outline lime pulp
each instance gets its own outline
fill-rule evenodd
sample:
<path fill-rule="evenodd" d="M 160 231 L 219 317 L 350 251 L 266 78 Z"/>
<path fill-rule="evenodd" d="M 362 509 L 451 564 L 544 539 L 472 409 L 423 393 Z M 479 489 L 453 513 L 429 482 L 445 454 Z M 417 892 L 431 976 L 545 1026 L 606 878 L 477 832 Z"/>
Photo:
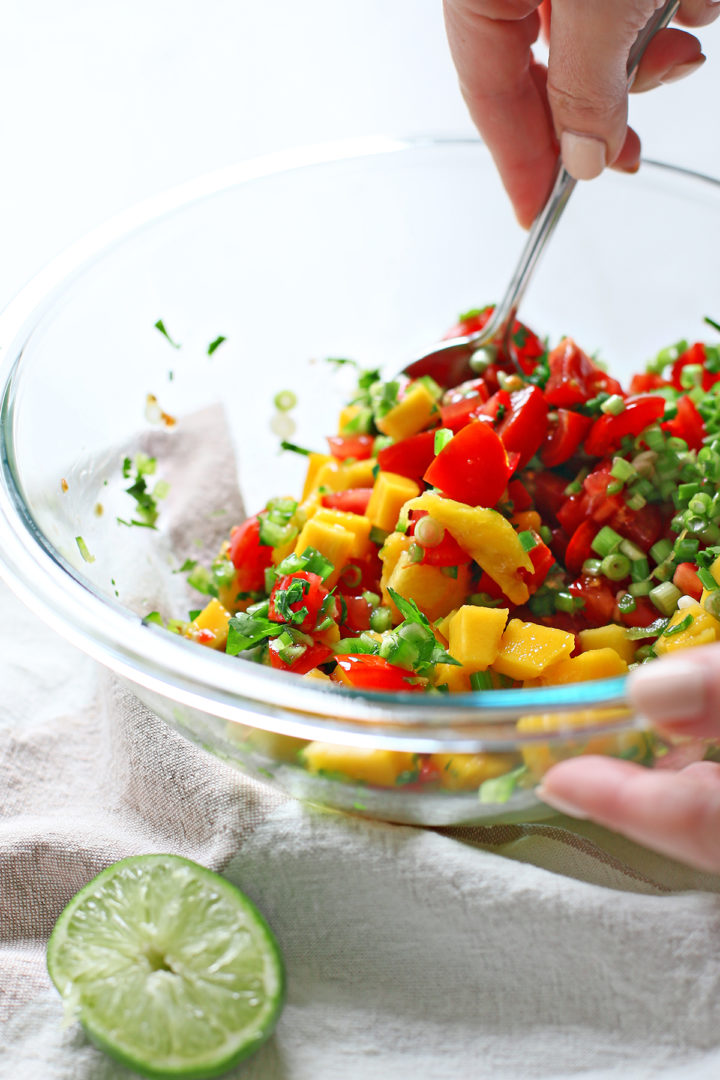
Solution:
<path fill-rule="evenodd" d="M 61 913 L 48 943 L 47 968 L 71 1015 L 80 1020 L 91 1040 L 112 1056 L 147 1077 L 203 1078 L 217 1076 L 257 1049 L 273 1030 L 284 1001 L 284 969 L 278 946 L 267 923 L 252 902 L 227 880 L 191 861 L 175 855 L 154 854 L 128 857 L 107 868 L 77 893 Z"/>

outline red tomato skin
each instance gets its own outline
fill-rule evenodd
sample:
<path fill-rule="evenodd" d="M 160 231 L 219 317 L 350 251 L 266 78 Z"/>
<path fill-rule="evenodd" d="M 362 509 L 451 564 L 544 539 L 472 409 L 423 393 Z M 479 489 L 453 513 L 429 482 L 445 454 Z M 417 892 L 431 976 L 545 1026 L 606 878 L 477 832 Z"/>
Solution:
<path fill-rule="evenodd" d="M 677 414 L 673 419 L 662 424 L 662 428 L 670 434 L 683 439 L 691 450 L 700 450 L 704 445 L 704 439 L 706 432 L 705 425 L 699 412 L 691 399 L 686 394 L 677 401 Z"/>
<path fill-rule="evenodd" d="M 578 450 L 584 438 L 593 423 L 591 418 L 567 409 L 558 408 L 556 422 L 551 422 L 539 454 L 541 460 L 547 468 L 555 467 L 570 460 Z"/>
<path fill-rule="evenodd" d="M 236 584 L 238 591 L 264 591 L 265 577 L 265 569 L 271 565 L 273 547 L 260 543 L 260 524 L 258 516 L 254 515 L 231 530 L 230 536 L 229 557 L 237 571 Z"/>
<path fill-rule="evenodd" d="M 672 385 L 679 390 L 683 389 L 681 378 L 683 368 L 689 364 L 695 365 L 699 364 L 704 366 L 707 358 L 705 345 L 698 342 L 689 347 L 675 362 L 672 367 L 671 376 Z M 701 386 L 704 391 L 709 390 L 720 378 L 720 373 L 713 373 L 704 368 Z"/>
<path fill-rule="evenodd" d="M 547 416 L 548 408 L 541 390 L 537 387 L 530 385 L 520 390 L 511 392 L 508 396 L 509 400 L 506 413 L 497 425 L 496 429 L 508 452 L 517 452 L 519 456 L 519 468 L 523 467 L 532 457 L 542 444 L 547 428 Z"/>
<path fill-rule="evenodd" d="M 395 691 L 422 691 L 423 687 L 409 683 L 407 678 L 412 678 L 412 672 L 392 664 L 383 658 L 376 655 L 366 654 L 345 654 L 337 657 L 337 664 L 342 670 L 348 683 L 354 688 L 366 690 Z"/>
<path fill-rule="evenodd" d="M 527 509 L 532 508 L 532 499 L 525 485 L 519 479 L 512 479 L 508 485 L 508 495 L 513 504 L 513 509 L 514 513 L 519 513 Z"/>
<path fill-rule="evenodd" d="M 573 596 L 581 597 L 585 602 L 580 613 L 590 626 L 602 626 L 612 622 L 615 609 L 615 593 L 608 583 L 602 579 L 583 574 L 567 588 Z"/>
<path fill-rule="evenodd" d="M 565 338 L 549 353 L 548 362 L 550 374 L 545 387 L 545 398 L 548 404 L 567 408 L 583 403 L 593 396 L 592 384 L 593 376 L 597 370 L 588 356 L 569 338 Z"/>
<path fill-rule="evenodd" d="M 456 433 L 478 416 L 478 411 L 488 398 L 478 395 L 440 406 L 440 421 L 441 427 L 449 429 Z"/>
<path fill-rule="evenodd" d="M 683 594 L 691 596 L 694 599 L 699 601 L 701 597 L 703 588 L 702 584 L 699 578 L 694 564 L 690 562 L 685 562 L 678 565 L 673 576 L 673 583 Z"/>
<path fill-rule="evenodd" d="M 414 480 L 420 480 L 435 457 L 434 448 L 435 431 L 424 431 L 387 446 L 378 453 L 378 464 L 381 470 L 398 474 Z"/>
<path fill-rule="evenodd" d="M 289 665 L 271 648 L 268 652 L 271 667 L 277 670 L 282 670 L 302 675 L 325 662 L 332 657 L 332 649 L 323 643 L 316 642 L 308 647 L 300 657 Z"/>
<path fill-rule="evenodd" d="M 364 460 L 372 457 L 374 441 L 374 436 L 365 434 L 359 434 L 346 436 L 338 435 L 328 436 L 327 438 L 330 454 L 338 460 L 342 461 L 352 458 L 358 460 Z"/>
<path fill-rule="evenodd" d="M 633 375 L 629 387 L 629 393 L 633 395 L 646 394 L 660 388 L 672 386 L 672 383 L 656 373 L 641 373 Z"/>
<path fill-rule="evenodd" d="M 563 504 L 556 513 L 557 521 L 571 538 L 576 530 L 586 518 L 586 513 L 583 494 L 576 494 L 566 498 Z"/>
<path fill-rule="evenodd" d="M 425 482 L 438 488 L 448 497 L 473 506 L 493 507 L 504 493 L 511 471 L 506 450 L 501 440 L 490 424 L 483 420 L 474 420 L 454 436 L 434 459 L 424 475 Z"/>
<path fill-rule="evenodd" d="M 568 480 L 550 472 L 534 472 L 529 474 L 524 478 L 527 483 L 537 509 L 543 518 L 557 519 L 558 514 L 568 498 L 565 493 Z"/>
<path fill-rule="evenodd" d="M 489 392 L 484 378 L 477 378 L 465 381 L 445 391 L 441 400 L 441 405 L 449 405 L 462 401 L 479 397 L 485 402 L 489 396 Z"/>
<path fill-rule="evenodd" d="M 619 447 L 623 437 L 628 435 L 637 436 L 649 425 L 662 418 L 665 408 L 665 399 L 656 395 L 640 395 L 626 398 L 624 411 L 617 415 L 603 415 L 595 421 L 585 441 L 584 448 L 586 453 L 592 456 L 602 457 Z"/>
<path fill-rule="evenodd" d="M 368 602 L 360 595 L 342 594 L 346 609 L 346 615 L 341 625 L 352 632 L 359 633 L 370 629 L 370 618 L 371 608 Z"/>
<path fill-rule="evenodd" d="M 532 573 L 522 568 L 518 572 L 518 576 L 525 582 L 531 594 L 537 591 L 542 585 L 555 562 L 555 558 L 549 547 L 544 543 L 538 533 L 532 530 L 537 545 L 528 552 L 533 565 Z"/>
<path fill-rule="evenodd" d="M 660 617 L 660 613 L 648 599 L 644 597 L 636 598 L 636 606 L 634 611 L 630 612 L 618 612 L 620 621 L 626 626 L 631 627 L 645 627 L 650 625 Z"/>
<path fill-rule="evenodd" d="M 364 515 L 372 492 L 372 488 L 353 488 L 334 493 L 327 493 L 322 495 L 322 503 L 323 507 L 357 514 Z"/>
<path fill-rule="evenodd" d="M 564 558 L 565 564 L 570 574 L 579 575 L 586 560 L 595 556 L 591 545 L 598 531 L 598 525 L 591 520 L 583 520 L 573 533 L 567 545 Z"/>
<path fill-rule="evenodd" d="M 292 624 L 303 632 L 312 632 L 316 625 L 319 611 L 322 604 L 328 595 L 328 590 L 323 586 L 321 577 L 314 573 L 306 571 L 299 571 L 290 575 L 284 575 L 276 581 L 270 594 L 268 616 L 271 621 L 282 623 L 286 621 L 284 617 L 278 610 L 276 606 L 276 598 L 279 591 L 288 589 L 296 581 L 307 581 L 308 587 L 301 599 L 290 605 L 290 610 L 296 612 L 303 607 L 307 607 L 307 613 L 301 622 Z"/>

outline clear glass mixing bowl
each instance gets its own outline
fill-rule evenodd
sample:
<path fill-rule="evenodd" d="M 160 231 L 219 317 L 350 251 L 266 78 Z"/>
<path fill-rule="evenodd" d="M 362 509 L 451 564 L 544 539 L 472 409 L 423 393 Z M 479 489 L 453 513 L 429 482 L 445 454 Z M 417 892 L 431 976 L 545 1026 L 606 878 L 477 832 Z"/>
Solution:
<path fill-rule="evenodd" d="M 179 568 L 187 558 L 211 558 L 245 506 L 253 513 L 273 494 L 299 492 L 304 463 L 278 451 L 278 436 L 271 427 L 277 390 L 297 392 L 295 442 L 314 445 L 333 430 L 349 381 L 320 361 L 327 356 L 346 356 L 393 373 L 453 323 L 458 312 L 493 301 L 503 289 L 523 241 L 485 148 L 477 141 L 375 138 L 273 155 L 200 179 L 113 220 L 53 263 L 21 293 L 1 318 L 0 565 L 7 581 L 48 623 L 109 668 L 174 728 L 242 771 L 315 803 L 390 820 L 438 825 L 536 816 L 545 813 L 532 791 L 552 760 L 586 750 L 653 758 L 641 717 L 623 715 L 574 731 L 562 714 L 623 703 L 623 680 L 445 696 L 365 694 L 322 685 L 221 655 L 142 621 L 151 609 L 183 618 L 193 602 Z M 523 305 L 522 319 L 554 341 L 567 332 L 622 376 L 639 369 L 660 347 L 681 338 L 702 338 L 704 314 L 719 316 L 720 270 L 714 240 L 720 226 L 720 185 L 713 180 L 647 161 L 637 177 L 611 173 L 577 190 Z M 309 772 L 297 751 L 315 741 L 406 754 L 483 755 L 427 785 L 406 768 L 391 782 L 370 782 L 350 766 L 321 775 Z M 139 449 L 157 457 L 157 476 L 171 482 L 155 531 L 119 523 L 133 515 L 122 460 Z M 555 713 L 552 731 L 518 734 L 518 716 Z M 522 764 L 515 783 L 483 783 Z M 161 319 L 177 349 L 154 326 Z M 209 354 L 208 346 L 222 334 L 226 340 Z"/>

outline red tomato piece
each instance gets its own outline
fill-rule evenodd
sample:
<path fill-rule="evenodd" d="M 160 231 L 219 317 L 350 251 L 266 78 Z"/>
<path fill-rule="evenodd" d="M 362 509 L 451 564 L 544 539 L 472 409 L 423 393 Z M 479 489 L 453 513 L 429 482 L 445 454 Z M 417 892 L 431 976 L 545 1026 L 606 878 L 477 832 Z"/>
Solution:
<path fill-rule="evenodd" d="M 312 645 L 307 646 L 304 652 L 290 664 L 286 663 L 272 647 L 268 651 L 271 668 L 287 671 L 300 675 L 305 674 L 330 659 L 332 655 L 332 649 L 324 644 L 317 642 Z"/>
<path fill-rule="evenodd" d="M 582 598 L 584 602 L 581 614 L 589 624 L 600 626 L 608 624 L 612 621 L 615 608 L 615 593 L 608 583 L 604 579 L 582 574 L 579 579 L 570 585 L 568 590 L 572 595 Z"/>
<path fill-rule="evenodd" d="M 520 480 L 512 479 L 508 486 L 508 495 L 513 504 L 513 510 L 516 514 L 532 507 L 532 499 L 527 489 Z"/>
<path fill-rule="evenodd" d="M 564 408 L 558 408 L 557 413 L 557 419 L 551 422 L 539 455 L 545 467 L 554 467 L 564 463 L 574 456 L 592 424 L 591 418 Z"/>
<path fill-rule="evenodd" d="M 489 393 L 484 378 L 475 378 L 463 382 L 445 391 L 441 400 L 441 405 L 448 405 L 469 399 L 475 399 L 480 397 L 485 401 L 489 398 Z"/>
<path fill-rule="evenodd" d="M 685 562 L 678 565 L 673 576 L 673 584 L 684 594 L 690 596 L 694 599 L 699 601 L 701 597 L 703 588 L 702 584 L 697 574 L 696 568 L 694 564 L 690 562 Z"/>
<path fill-rule="evenodd" d="M 568 535 L 571 537 L 586 517 L 585 498 L 584 494 L 576 494 L 565 498 L 564 502 L 557 512 L 556 516 L 559 523 Z"/>
<path fill-rule="evenodd" d="M 440 404 L 440 422 L 442 427 L 450 429 L 455 433 L 478 416 L 478 410 L 487 400 L 488 395 L 486 391 L 484 396 L 480 394 L 470 396 L 445 404 Z"/>
<path fill-rule="evenodd" d="M 368 654 L 345 654 L 337 657 L 337 665 L 341 672 L 340 680 L 347 685 L 362 690 L 397 691 L 421 691 L 424 687 L 407 681 L 412 677 L 412 673 L 405 669 L 391 663 L 380 656 Z"/>
<path fill-rule="evenodd" d="M 260 591 L 264 589 L 265 571 L 272 563 L 272 546 L 260 544 L 260 523 L 258 515 L 254 515 L 240 525 L 233 528 L 230 534 L 229 557 L 237 571 L 236 582 L 238 591 Z"/>
<path fill-rule="evenodd" d="M 526 480 L 537 509 L 543 518 L 556 518 L 567 499 L 565 492 L 568 481 L 560 476 L 553 473 L 544 471 L 527 474 L 524 479 Z"/>
<path fill-rule="evenodd" d="M 594 423 L 586 439 L 584 448 L 587 453 L 593 456 L 602 457 L 619 447 L 623 436 L 638 436 L 648 426 L 661 418 L 665 409 L 665 399 L 655 395 L 641 395 L 627 398 L 623 412 L 615 416 L 609 414 L 599 417 Z"/>
<path fill-rule="evenodd" d="M 305 632 L 310 632 L 315 629 L 320 609 L 325 599 L 329 595 L 319 575 L 306 571 L 299 571 L 293 574 L 280 577 L 276 582 L 270 594 L 268 618 L 274 622 L 287 623 Z M 297 598 L 289 600 L 287 594 L 290 589 L 293 597 L 298 594 Z M 303 612 L 302 618 L 297 622 L 292 616 L 298 616 Z"/>
<path fill-rule="evenodd" d="M 647 627 L 660 618 L 660 613 L 656 607 L 646 597 L 640 597 L 636 599 L 636 606 L 634 611 L 630 612 L 618 612 L 620 621 L 625 625 L 629 627 Z"/>
<path fill-rule="evenodd" d="M 687 443 L 689 449 L 700 450 L 704 445 L 703 441 L 706 431 L 702 417 L 691 399 L 686 395 L 678 399 L 676 416 L 662 425 L 663 429 L 673 436 L 681 438 Z"/>
<path fill-rule="evenodd" d="M 533 565 L 533 571 L 529 572 L 523 568 L 519 568 L 518 575 L 525 583 L 531 594 L 537 591 L 545 580 L 550 570 L 555 563 L 555 559 L 550 549 L 542 540 L 538 533 L 532 530 L 537 545 L 528 552 Z"/>
<path fill-rule="evenodd" d="M 702 365 L 704 369 L 701 384 L 703 390 L 708 391 L 720 378 L 720 373 L 713 373 L 704 368 L 707 357 L 705 345 L 701 343 L 695 343 L 679 356 L 673 365 L 671 373 L 672 385 L 679 390 L 685 389 L 682 385 L 681 377 L 683 368 L 689 365 Z"/>
<path fill-rule="evenodd" d="M 420 480 L 435 457 L 434 448 L 435 431 L 424 431 L 401 440 L 386 447 L 378 452 L 378 464 L 381 470 L 395 473 L 414 480 Z"/>
<path fill-rule="evenodd" d="M 567 407 L 583 403 L 594 396 L 595 378 L 599 370 L 571 338 L 565 338 L 549 353 L 548 362 L 550 374 L 545 387 L 545 399 L 551 405 Z"/>
<path fill-rule="evenodd" d="M 361 595 L 342 594 L 342 600 L 345 606 L 345 615 L 342 621 L 341 625 L 351 631 L 359 633 L 370 629 L 370 618 L 371 608 L 367 600 Z"/>
<path fill-rule="evenodd" d="M 663 535 L 663 520 L 661 512 L 655 504 L 648 504 L 637 511 L 631 511 L 621 499 L 621 505 L 613 514 L 610 524 L 618 532 L 647 552 L 652 545 Z"/>
<path fill-rule="evenodd" d="M 323 507 L 357 514 L 364 515 L 372 492 L 372 487 L 346 489 L 336 493 L 327 493 L 322 495 L 322 503 Z"/>
<path fill-rule="evenodd" d="M 646 394 L 663 387 L 668 387 L 673 384 L 656 373 L 641 373 L 633 376 L 630 383 L 629 390 L 630 395 Z"/>
<path fill-rule="evenodd" d="M 337 459 L 342 461 L 352 458 L 358 460 L 364 460 L 372 457 L 374 441 L 374 436 L 365 434 L 346 435 L 338 435 L 328 436 L 327 440 L 331 455 Z"/>
<path fill-rule="evenodd" d="M 475 506 L 493 507 L 503 494 L 511 474 L 511 469 L 505 447 L 500 438 L 490 425 L 483 420 L 474 420 L 454 436 L 434 459 L 424 475 L 426 482 L 438 488 L 448 497 Z"/>
<path fill-rule="evenodd" d="M 471 561 L 467 553 L 460 546 L 451 534 L 446 530 L 443 539 L 439 544 L 432 547 L 424 547 L 421 564 L 438 566 L 442 567 L 466 565 Z"/>
<path fill-rule="evenodd" d="M 496 429 L 508 452 L 517 452 L 519 456 L 519 467 L 523 467 L 532 457 L 543 442 L 547 428 L 547 416 L 548 408 L 541 390 L 537 386 L 529 385 L 521 390 L 510 392 L 509 397 L 509 404 L 505 414 L 498 424 Z"/>
<path fill-rule="evenodd" d="M 564 560 L 569 573 L 576 575 L 580 574 L 585 560 L 596 556 L 591 546 L 599 528 L 593 520 L 585 520 L 576 528 L 569 541 L 565 553 Z"/>

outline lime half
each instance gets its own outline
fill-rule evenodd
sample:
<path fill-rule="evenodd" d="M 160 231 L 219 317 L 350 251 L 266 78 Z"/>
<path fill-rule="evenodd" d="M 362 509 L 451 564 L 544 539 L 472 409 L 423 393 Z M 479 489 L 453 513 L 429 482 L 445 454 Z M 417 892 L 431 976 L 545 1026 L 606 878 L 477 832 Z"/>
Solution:
<path fill-rule="evenodd" d="M 150 854 L 122 859 L 98 875 L 74 896 L 60 916 L 48 944 L 47 968 L 72 1017 L 80 1020 L 92 1040 L 112 1056 L 146 1076 L 200 1078 L 217 1076 L 257 1049 L 273 1030 L 283 1004 L 284 967 L 273 933 L 253 903 L 227 880 L 191 861 L 175 855 Z"/>

